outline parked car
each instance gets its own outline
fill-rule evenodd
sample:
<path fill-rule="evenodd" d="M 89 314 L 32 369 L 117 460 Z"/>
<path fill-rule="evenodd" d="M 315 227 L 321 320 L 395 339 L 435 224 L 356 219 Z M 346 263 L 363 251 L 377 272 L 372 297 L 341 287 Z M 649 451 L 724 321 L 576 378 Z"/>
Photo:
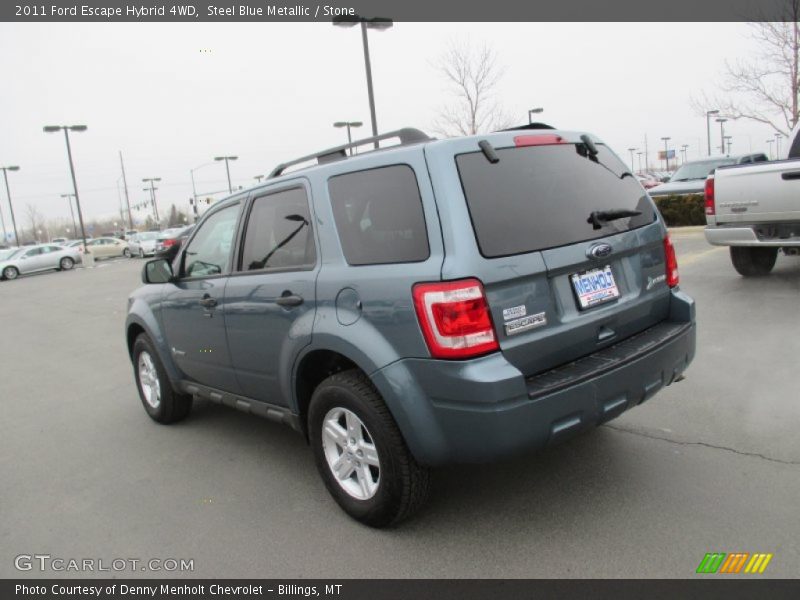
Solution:
<path fill-rule="evenodd" d="M 66 245 L 67 241 L 68 241 L 67 238 L 61 237 L 57 237 L 59 238 L 53 238 L 51 241 L 52 244 L 60 245 L 62 246 Z"/>
<path fill-rule="evenodd" d="M 123 257 L 130 258 L 131 251 L 128 243 L 117 238 L 109 237 L 99 237 L 87 242 L 87 250 L 92 254 L 95 259 L 109 258 L 114 257 Z"/>
<path fill-rule="evenodd" d="M 128 239 L 131 255 L 135 255 L 141 258 L 154 255 L 156 253 L 155 248 L 157 239 L 162 233 L 158 231 L 149 231 L 137 233 Z"/>
<path fill-rule="evenodd" d="M 706 177 L 719 167 L 740 164 L 750 164 L 756 162 L 764 162 L 768 160 L 766 155 L 762 153 L 757 153 L 738 156 L 715 157 L 683 163 L 668 181 L 649 190 L 651 197 L 664 196 L 678 194 L 703 194 Z"/>
<path fill-rule="evenodd" d="M 776 262 L 779 250 L 787 255 L 800 256 L 800 124 L 791 133 L 788 155 L 784 160 L 720 167 L 705 180 L 706 239 L 713 245 L 729 246 L 732 264 L 738 273 L 746 277 L 764 276 L 771 272 Z"/>
<path fill-rule="evenodd" d="M 636 175 L 636 178 L 645 189 L 649 189 L 656 186 L 660 184 L 660 181 L 656 180 L 651 176 L 646 174 L 642 175 Z"/>
<path fill-rule="evenodd" d="M 179 247 L 181 242 L 193 230 L 194 225 L 167 229 L 161 232 L 156 241 L 155 246 L 155 254 L 160 256 L 165 255 L 171 251 L 174 252 Z"/>
<path fill-rule="evenodd" d="M 675 252 L 657 208 L 623 163 L 603 142 L 589 134 L 565 131 L 513 131 L 436 141 L 411 128 L 319 152 L 278 166 L 263 184 L 238 192 L 209 208 L 173 261 L 154 259 L 143 265 L 143 286 L 129 297 L 125 331 L 136 384 L 146 414 L 161 424 L 186 418 L 197 396 L 287 424 L 307 436 L 323 483 L 341 508 L 354 518 L 376 528 L 398 522 L 420 508 L 428 492 L 430 466 L 491 461 L 555 443 L 618 416 L 681 378 L 695 353 L 694 301 L 680 290 Z M 399 145 L 349 156 L 346 149 L 372 145 L 396 137 Z M 316 159 L 318 165 L 292 172 L 287 170 Z"/>
<path fill-rule="evenodd" d="M 6 280 L 15 280 L 19 275 L 48 270 L 71 270 L 80 260 L 80 254 L 77 249 L 50 244 L 43 244 L 35 246 L 19 248 L 4 256 L 0 257 L 0 278 Z"/>

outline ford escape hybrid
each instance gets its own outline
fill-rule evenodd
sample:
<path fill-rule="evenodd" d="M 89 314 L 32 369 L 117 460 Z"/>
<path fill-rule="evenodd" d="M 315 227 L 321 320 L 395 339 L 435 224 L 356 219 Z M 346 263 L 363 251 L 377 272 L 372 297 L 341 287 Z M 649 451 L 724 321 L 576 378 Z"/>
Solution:
<path fill-rule="evenodd" d="M 429 488 L 429 468 L 449 463 L 491 461 L 561 441 L 582 430 L 614 418 L 680 378 L 695 354 L 694 301 L 679 290 L 675 252 L 654 203 L 617 156 L 595 136 L 574 132 L 527 128 L 471 137 L 435 141 L 410 128 L 334 148 L 278 166 L 264 184 L 222 200 L 208 210 L 173 261 L 151 259 L 143 269 L 144 286 L 131 295 L 125 333 L 139 393 L 148 416 L 160 423 L 173 423 L 188 416 L 194 398 L 203 398 L 287 424 L 307 437 L 325 485 L 338 504 L 355 519 L 375 527 L 395 524 L 422 506 Z M 397 137 L 397 144 L 349 157 L 349 147 L 369 145 Z"/>

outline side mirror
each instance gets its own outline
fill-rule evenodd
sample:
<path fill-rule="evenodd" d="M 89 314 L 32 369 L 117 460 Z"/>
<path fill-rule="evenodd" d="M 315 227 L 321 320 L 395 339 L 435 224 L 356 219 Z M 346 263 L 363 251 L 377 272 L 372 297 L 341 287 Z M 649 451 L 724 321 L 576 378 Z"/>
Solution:
<path fill-rule="evenodd" d="M 142 281 L 146 284 L 156 284 L 167 283 L 175 279 L 170 262 L 162 258 L 147 261 L 144 266 L 142 273 Z"/>

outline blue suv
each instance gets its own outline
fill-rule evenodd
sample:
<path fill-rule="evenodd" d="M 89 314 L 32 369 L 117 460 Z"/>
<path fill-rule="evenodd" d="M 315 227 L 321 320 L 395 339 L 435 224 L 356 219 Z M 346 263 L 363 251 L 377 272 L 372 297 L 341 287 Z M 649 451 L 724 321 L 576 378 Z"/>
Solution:
<path fill-rule="evenodd" d="M 664 224 L 650 197 L 620 159 L 594 135 L 537 127 L 435 141 L 416 129 L 405 129 L 316 153 L 277 167 L 262 185 L 237 193 L 209 208 L 173 260 L 150 260 L 142 271 L 144 285 L 130 296 L 125 334 L 138 390 L 147 415 L 159 423 L 173 423 L 188 416 L 194 398 L 202 398 L 290 425 L 307 438 L 326 488 L 350 516 L 375 528 L 395 524 L 418 509 L 428 496 L 430 467 L 453 463 L 492 461 L 562 441 L 578 432 L 617 417 L 680 378 L 693 358 L 695 347 L 694 301 L 679 289 L 675 253 Z M 377 149 L 350 156 L 350 147 L 374 145 Z M 391 138 L 400 143 L 377 148 Z"/>

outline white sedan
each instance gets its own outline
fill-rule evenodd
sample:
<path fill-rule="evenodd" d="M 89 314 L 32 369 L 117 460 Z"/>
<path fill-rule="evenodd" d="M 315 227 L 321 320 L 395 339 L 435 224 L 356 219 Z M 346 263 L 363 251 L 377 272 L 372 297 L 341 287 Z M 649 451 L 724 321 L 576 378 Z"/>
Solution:
<path fill-rule="evenodd" d="M 4 255 L 0 262 L 0 278 L 7 280 L 14 280 L 21 274 L 25 274 L 48 270 L 71 270 L 81 259 L 79 250 L 75 248 L 66 248 L 61 246 L 49 244 L 18 248 L 9 254 Z"/>
<path fill-rule="evenodd" d="M 161 236 L 161 232 L 157 231 L 144 231 L 131 236 L 128 239 L 130 250 L 132 255 L 137 255 L 141 258 L 148 256 L 155 255 L 156 251 L 155 247 L 157 239 Z"/>

